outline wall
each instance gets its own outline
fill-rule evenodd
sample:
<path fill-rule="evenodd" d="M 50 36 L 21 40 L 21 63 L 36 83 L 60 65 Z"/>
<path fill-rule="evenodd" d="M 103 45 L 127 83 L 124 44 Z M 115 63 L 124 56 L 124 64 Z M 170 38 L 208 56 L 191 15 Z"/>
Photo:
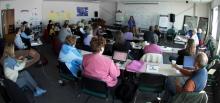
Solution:
<path fill-rule="evenodd" d="M 180 29 L 182 28 L 183 23 L 184 15 L 188 15 L 193 16 L 193 3 L 188 3 L 188 4 L 181 2 L 161 2 L 158 4 L 138 4 L 126 5 L 122 3 L 119 3 L 117 7 L 120 11 L 121 9 L 123 14 L 124 12 L 125 18 L 124 17 L 125 22 L 124 22 L 126 25 L 129 16 L 132 15 L 136 16 L 137 18 L 136 20 L 137 26 L 145 26 L 141 28 L 147 28 L 151 25 L 155 25 L 158 24 L 159 20 L 159 15 L 167 15 L 171 13 L 174 13 L 176 16 L 176 21 L 174 24 L 175 28 Z M 196 4 L 195 15 L 199 17 L 208 17 L 208 13 L 209 7 L 207 3 L 198 3 L 200 4 Z M 170 26 L 168 27 L 171 27 L 171 24 L 169 24 Z"/>
<path fill-rule="evenodd" d="M 36 8 L 38 12 L 37 17 L 37 18 L 42 19 L 42 11 L 41 13 L 42 9 L 41 11 L 42 7 L 41 9 L 42 4 L 42 0 L 16 0 L 12 1 L 0 1 L 0 11 L 7 8 L 6 7 L 7 4 L 10 5 L 9 9 L 14 9 L 15 11 L 15 22 L 16 24 L 20 24 L 20 20 L 22 20 L 23 16 L 20 11 L 23 10 L 29 10 L 30 12 L 34 10 L 36 9 L 34 8 Z M 2 30 L 1 15 L 0 18 L 0 34 L 2 34 Z"/>
<path fill-rule="evenodd" d="M 76 23 L 78 21 L 82 19 L 87 19 L 94 18 L 94 11 L 98 11 L 99 13 L 99 3 L 95 3 L 81 2 L 64 1 L 45 1 L 44 0 L 42 9 L 43 11 L 43 22 L 47 24 L 48 22 L 48 18 L 50 13 L 52 12 L 56 13 L 60 13 L 61 16 L 63 11 L 64 12 L 65 12 L 67 16 L 62 16 L 65 18 L 61 18 L 57 17 L 58 21 L 62 21 L 66 19 L 70 18 L 70 22 L 72 23 Z M 77 13 L 76 8 L 79 7 L 88 7 L 88 16 L 82 17 L 76 17 Z"/>
<path fill-rule="evenodd" d="M 115 16 L 117 5 L 117 3 L 115 2 L 100 2 L 100 10 L 99 15 L 100 13 L 100 18 L 104 18 L 104 20 L 105 20 L 107 25 L 111 25 L 115 23 Z"/>

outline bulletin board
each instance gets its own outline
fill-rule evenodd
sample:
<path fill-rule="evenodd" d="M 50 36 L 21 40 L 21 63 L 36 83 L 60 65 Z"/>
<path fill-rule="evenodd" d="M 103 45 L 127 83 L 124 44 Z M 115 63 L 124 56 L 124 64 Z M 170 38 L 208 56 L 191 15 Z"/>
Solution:
<path fill-rule="evenodd" d="M 189 30 L 194 30 L 192 29 L 197 28 L 198 18 L 197 16 L 190 16 L 184 15 L 183 29 L 184 30 L 188 31 Z"/>
<path fill-rule="evenodd" d="M 198 28 L 202 28 L 200 29 L 207 31 L 208 29 L 208 18 L 202 17 L 199 18 Z"/>

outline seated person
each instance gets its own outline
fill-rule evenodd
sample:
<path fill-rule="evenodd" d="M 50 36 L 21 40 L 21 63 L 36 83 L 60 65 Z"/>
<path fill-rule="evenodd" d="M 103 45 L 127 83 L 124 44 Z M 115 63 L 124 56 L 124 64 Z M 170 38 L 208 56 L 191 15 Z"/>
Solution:
<path fill-rule="evenodd" d="M 131 32 L 129 32 L 129 28 L 127 26 L 123 28 L 124 38 L 126 40 L 133 40 L 133 33 Z"/>
<path fill-rule="evenodd" d="M 158 38 L 157 34 L 154 33 L 154 29 L 153 26 L 150 26 L 149 29 L 150 30 L 145 32 L 143 37 L 144 39 L 144 41 L 151 42 L 152 39 L 155 38 L 157 39 L 155 39 L 156 43 L 158 42 Z"/>
<path fill-rule="evenodd" d="M 12 44 L 7 44 L 5 47 L 3 56 L 3 60 L 4 72 L 6 78 L 13 81 L 14 82 L 21 88 L 25 86 L 26 86 L 30 89 L 31 89 L 34 94 L 34 96 L 39 96 L 47 92 L 46 91 L 46 90 L 39 88 L 39 87 L 36 82 L 29 73 L 28 71 L 24 70 L 25 66 L 27 62 L 27 59 L 22 57 L 19 57 L 18 60 L 15 56 L 14 45 Z M 32 53 L 31 49 L 30 52 L 31 53 Z"/>
<path fill-rule="evenodd" d="M 154 33 L 156 33 L 158 37 L 161 37 L 161 33 L 158 25 L 155 25 L 155 28 Z"/>
<path fill-rule="evenodd" d="M 72 33 L 68 25 L 69 24 L 65 24 L 61 30 L 60 31 L 58 37 L 60 41 L 60 42 L 64 43 L 65 42 L 65 38 L 69 35 L 72 35 Z"/>
<path fill-rule="evenodd" d="M 79 51 L 75 46 L 76 42 L 76 37 L 72 36 L 68 35 L 70 36 L 67 36 L 64 44 L 63 44 L 59 54 L 59 59 L 60 61 L 65 63 L 65 64 L 68 68 L 72 74 L 73 76 L 77 77 L 77 73 L 82 69 L 80 67 L 82 63 L 82 55 Z"/>
<path fill-rule="evenodd" d="M 115 43 L 113 44 L 112 51 L 118 51 L 127 52 L 132 49 L 132 45 L 131 47 L 130 42 L 126 41 L 123 36 L 123 33 L 121 31 L 117 31 L 115 37 Z"/>
<path fill-rule="evenodd" d="M 144 53 L 153 53 L 162 54 L 162 50 L 161 50 L 160 46 L 157 45 L 156 41 L 156 37 L 153 37 L 151 41 L 150 40 L 150 45 L 146 45 L 144 48 Z"/>
<path fill-rule="evenodd" d="M 28 48 L 31 48 L 31 41 L 34 40 L 33 35 L 30 35 L 26 34 L 25 30 L 27 30 L 25 26 L 21 26 L 21 35 L 20 35 L 23 42 Z M 28 30 L 29 30 L 29 29 L 28 28 Z"/>
<path fill-rule="evenodd" d="M 86 36 L 83 41 L 85 49 L 84 47 L 84 49 L 90 51 L 90 44 L 92 37 L 93 39 L 93 35 L 92 32 L 93 34 L 92 28 L 88 27 L 87 29 L 86 27 L 85 33 L 86 31 Z"/>
<path fill-rule="evenodd" d="M 183 86 L 180 85 L 180 81 L 176 80 L 176 92 L 174 93 L 185 92 L 199 92 L 203 90 L 206 86 L 208 75 L 207 71 L 206 66 L 208 62 L 208 58 L 206 54 L 203 52 L 201 52 L 196 56 L 194 65 L 195 69 L 193 70 L 189 70 L 182 68 L 175 64 L 173 66 L 175 69 L 180 71 L 183 75 L 188 76 L 190 77 L 186 80 L 186 81 Z"/>
<path fill-rule="evenodd" d="M 203 44 L 203 36 L 204 36 L 202 32 L 202 29 L 199 28 L 197 34 L 197 36 L 199 40 L 199 45 L 202 46 Z"/>
<path fill-rule="evenodd" d="M 117 84 L 118 80 L 117 78 L 120 74 L 120 71 L 118 67 L 111 59 L 101 54 L 104 52 L 104 48 L 106 43 L 106 40 L 102 37 L 93 37 L 91 42 L 91 46 L 93 53 L 91 54 L 84 55 L 83 60 L 83 69 L 82 73 L 84 76 L 93 77 L 100 80 L 104 81 L 109 87 L 113 87 Z"/>
<path fill-rule="evenodd" d="M 181 50 L 178 51 L 178 56 L 176 61 L 178 62 L 175 62 L 179 65 L 183 65 L 184 56 L 191 56 L 195 55 L 196 51 L 196 47 L 195 43 L 193 39 L 188 39 L 188 41 L 185 49 Z"/>
<path fill-rule="evenodd" d="M 18 49 L 26 49 L 27 47 L 23 42 L 21 38 L 21 29 L 19 28 L 17 29 L 16 30 L 16 36 L 14 41 L 15 45 Z"/>
<path fill-rule="evenodd" d="M 200 45 L 199 44 L 199 40 L 197 34 L 197 29 L 194 29 L 191 34 L 190 32 L 189 34 L 185 36 L 189 38 L 190 38 L 194 40 L 196 46 Z M 191 36 L 190 37 L 190 35 L 191 35 Z"/>

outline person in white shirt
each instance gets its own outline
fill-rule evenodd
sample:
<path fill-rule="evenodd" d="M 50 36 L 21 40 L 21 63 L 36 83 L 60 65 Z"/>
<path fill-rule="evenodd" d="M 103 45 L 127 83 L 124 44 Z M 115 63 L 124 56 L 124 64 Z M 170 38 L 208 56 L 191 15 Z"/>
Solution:
<path fill-rule="evenodd" d="M 83 40 L 85 46 L 90 46 L 90 42 L 93 36 L 92 32 L 93 34 L 92 28 L 88 27 L 89 28 L 86 28 L 85 32 L 86 30 L 86 37 L 84 38 L 84 42 Z"/>
<path fill-rule="evenodd" d="M 23 42 L 21 38 L 21 29 L 19 27 L 16 31 L 16 36 L 14 40 L 15 46 L 19 49 L 26 49 L 27 47 Z"/>
<path fill-rule="evenodd" d="M 197 34 L 197 29 L 194 29 L 192 32 L 191 40 L 192 38 L 195 42 L 196 46 L 200 45 L 199 44 L 199 40 Z"/>
<path fill-rule="evenodd" d="M 4 74 L 6 78 L 14 82 L 21 88 L 25 86 L 26 86 L 33 91 L 34 95 L 35 96 L 39 96 L 47 92 L 46 91 L 46 90 L 40 88 L 36 82 L 29 73 L 25 70 L 24 69 L 27 62 L 27 58 L 22 57 L 22 56 L 17 58 L 15 57 L 14 44 L 12 43 L 8 43 L 10 44 L 6 44 L 6 47 L 5 45 L 2 61 L 3 59 Z M 33 53 L 32 49 L 31 51 L 30 49 L 30 53 Z"/>

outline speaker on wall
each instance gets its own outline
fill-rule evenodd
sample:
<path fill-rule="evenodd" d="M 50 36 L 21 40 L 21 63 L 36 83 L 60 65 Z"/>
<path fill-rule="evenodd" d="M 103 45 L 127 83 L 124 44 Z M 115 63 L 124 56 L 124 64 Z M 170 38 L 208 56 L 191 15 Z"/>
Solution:
<path fill-rule="evenodd" d="M 98 17 L 98 11 L 95 11 L 94 13 L 94 17 Z"/>
<path fill-rule="evenodd" d="M 170 22 L 175 22 L 175 14 L 170 14 Z"/>

